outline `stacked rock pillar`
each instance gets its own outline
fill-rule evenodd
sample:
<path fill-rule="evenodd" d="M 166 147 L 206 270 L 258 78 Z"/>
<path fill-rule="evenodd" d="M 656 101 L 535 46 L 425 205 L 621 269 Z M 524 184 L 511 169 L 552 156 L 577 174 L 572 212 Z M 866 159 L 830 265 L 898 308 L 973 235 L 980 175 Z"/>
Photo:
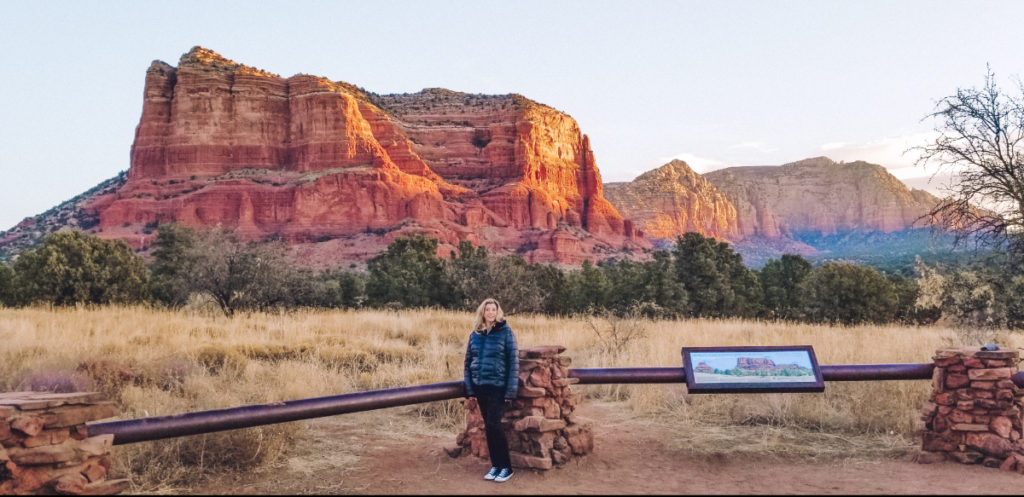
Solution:
<path fill-rule="evenodd" d="M 119 411 L 113 403 L 104 401 L 97 393 L 71 393 L 14 392 L 0 394 L 0 494 L 117 494 L 128 486 L 128 480 L 105 480 L 111 464 L 110 450 L 113 440 L 113 435 L 89 437 L 84 423 L 116 415 Z"/>
<path fill-rule="evenodd" d="M 580 398 L 570 387 L 579 380 L 567 377 L 571 358 L 559 356 L 566 349 L 560 345 L 519 349 L 519 389 L 517 398 L 506 411 L 502 423 L 509 443 L 511 462 L 514 467 L 546 470 L 564 464 L 574 456 L 582 456 L 593 451 L 592 422 L 577 416 L 574 412 Z M 475 399 L 471 398 L 464 402 L 467 415 L 467 427 L 456 439 L 456 446 L 446 449 L 453 458 L 468 453 L 484 459 L 489 457 L 483 419 Z"/>
<path fill-rule="evenodd" d="M 1015 350 L 984 350 L 977 347 L 939 349 L 935 355 L 931 398 L 922 411 L 922 419 L 925 423 L 922 449 L 933 458 L 950 459 L 967 464 L 981 463 L 988 466 L 1024 472 L 1024 459 L 1019 452 L 1024 446 L 1022 439 L 1022 408 L 1020 396 L 1024 391 L 1020 391 L 1011 379 L 1018 371 L 1019 353 Z"/>

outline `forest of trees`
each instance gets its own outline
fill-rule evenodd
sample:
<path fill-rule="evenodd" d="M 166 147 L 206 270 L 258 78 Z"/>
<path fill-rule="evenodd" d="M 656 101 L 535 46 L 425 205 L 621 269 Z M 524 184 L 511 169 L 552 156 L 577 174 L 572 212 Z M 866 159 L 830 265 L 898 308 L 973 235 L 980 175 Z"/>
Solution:
<path fill-rule="evenodd" d="M 509 313 L 526 312 L 560 315 L 608 313 L 656 318 L 731 317 L 844 324 L 881 323 L 929 324 L 946 315 L 960 324 L 1024 328 L 1024 276 L 1005 272 L 998 261 L 953 268 L 933 267 L 918 263 L 915 278 L 882 273 L 872 267 L 843 263 L 829 263 L 815 267 L 801 256 L 788 254 L 768 262 L 760 271 L 747 268 L 728 244 L 690 232 L 677 239 L 673 250 L 653 252 L 649 261 L 584 262 L 580 268 L 565 271 L 549 264 L 529 263 L 517 255 L 494 255 L 465 241 L 447 258 L 436 257 L 438 241 L 425 237 L 398 238 L 368 263 L 367 271 L 334 269 L 316 272 L 291 265 L 282 242 L 242 242 L 224 230 L 196 231 L 173 223 L 160 226 L 151 261 L 148 265 L 122 241 L 103 240 L 74 230 L 52 234 L 38 247 L 24 252 L 10 265 L 0 264 L 0 306 L 135 303 L 177 308 L 200 296 L 215 303 L 228 317 L 239 311 L 304 308 L 390 308 L 437 307 L 472 311 L 484 297 L 496 297 Z"/>

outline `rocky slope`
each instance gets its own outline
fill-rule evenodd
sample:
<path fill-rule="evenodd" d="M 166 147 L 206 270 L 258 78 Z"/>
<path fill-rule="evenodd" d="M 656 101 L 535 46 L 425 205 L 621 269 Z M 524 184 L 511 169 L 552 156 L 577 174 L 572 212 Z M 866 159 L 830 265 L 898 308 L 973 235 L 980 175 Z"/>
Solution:
<path fill-rule="evenodd" d="M 631 182 L 609 183 L 605 185 L 605 195 L 620 212 L 634 221 L 647 234 L 654 237 L 671 239 L 688 232 L 695 232 L 721 240 L 736 240 L 740 237 L 735 206 L 722 192 L 706 179 L 694 171 L 684 161 L 674 160 L 663 166 L 640 175 Z"/>
<path fill-rule="evenodd" d="M 910 190 L 881 166 L 864 162 L 837 163 L 824 156 L 778 166 L 735 167 L 708 172 L 705 177 L 728 197 L 738 210 L 737 223 L 741 238 L 760 236 L 770 239 L 795 238 L 804 233 L 834 234 L 851 231 L 888 233 L 927 225 L 927 221 L 921 219 L 939 200 L 923 190 Z"/>
<path fill-rule="evenodd" d="M 93 230 L 105 238 L 121 238 L 142 250 L 154 241 L 153 226 L 172 221 L 201 227 L 224 226 L 252 240 L 278 236 L 294 244 L 298 256 L 315 267 L 371 257 L 397 236 L 420 233 L 440 239 L 442 255 L 463 239 L 499 252 L 518 252 L 530 260 L 568 264 L 646 250 L 651 243 L 604 198 L 600 175 L 586 136 L 570 116 L 517 95 L 483 96 L 432 88 L 413 95 L 376 95 L 349 84 L 303 74 L 285 78 L 231 61 L 209 50 L 197 46 L 181 58 L 177 68 L 156 60 L 147 71 L 142 113 L 133 145 L 127 181 L 113 192 L 93 198 L 82 210 L 99 220 Z"/>

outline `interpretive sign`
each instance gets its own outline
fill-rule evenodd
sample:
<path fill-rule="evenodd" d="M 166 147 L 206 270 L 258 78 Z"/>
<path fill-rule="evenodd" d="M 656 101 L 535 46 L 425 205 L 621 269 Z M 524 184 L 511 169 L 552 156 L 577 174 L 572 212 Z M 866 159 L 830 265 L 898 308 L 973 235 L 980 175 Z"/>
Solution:
<path fill-rule="evenodd" d="M 755 393 L 778 392 L 824 392 L 824 381 L 811 345 L 795 346 L 686 347 L 681 348 L 688 393 Z"/>

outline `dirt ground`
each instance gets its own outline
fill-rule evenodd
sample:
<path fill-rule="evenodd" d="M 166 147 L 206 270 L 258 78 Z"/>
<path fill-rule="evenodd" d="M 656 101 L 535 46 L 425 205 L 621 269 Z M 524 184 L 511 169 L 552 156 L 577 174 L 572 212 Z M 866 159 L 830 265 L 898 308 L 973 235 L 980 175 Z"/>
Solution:
<path fill-rule="evenodd" d="M 468 456 L 452 459 L 441 448 L 453 442 L 454 436 L 428 432 L 411 420 L 378 411 L 315 420 L 286 460 L 247 474 L 222 475 L 201 481 L 191 488 L 177 490 L 181 493 L 222 494 L 691 494 L 1019 494 L 1024 485 L 1024 476 L 978 465 L 966 466 L 955 463 L 919 464 L 906 458 L 877 460 L 849 459 L 828 462 L 752 457 L 699 458 L 668 449 L 665 431 L 655 424 L 634 422 L 624 407 L 611 403 L 591 402 L 581 406 L 579 413 L 595 421 L 595 452 L 552 471 L 519 470 L 507 483 L 497 483 L 481 480 L 490 463 Z"/>

